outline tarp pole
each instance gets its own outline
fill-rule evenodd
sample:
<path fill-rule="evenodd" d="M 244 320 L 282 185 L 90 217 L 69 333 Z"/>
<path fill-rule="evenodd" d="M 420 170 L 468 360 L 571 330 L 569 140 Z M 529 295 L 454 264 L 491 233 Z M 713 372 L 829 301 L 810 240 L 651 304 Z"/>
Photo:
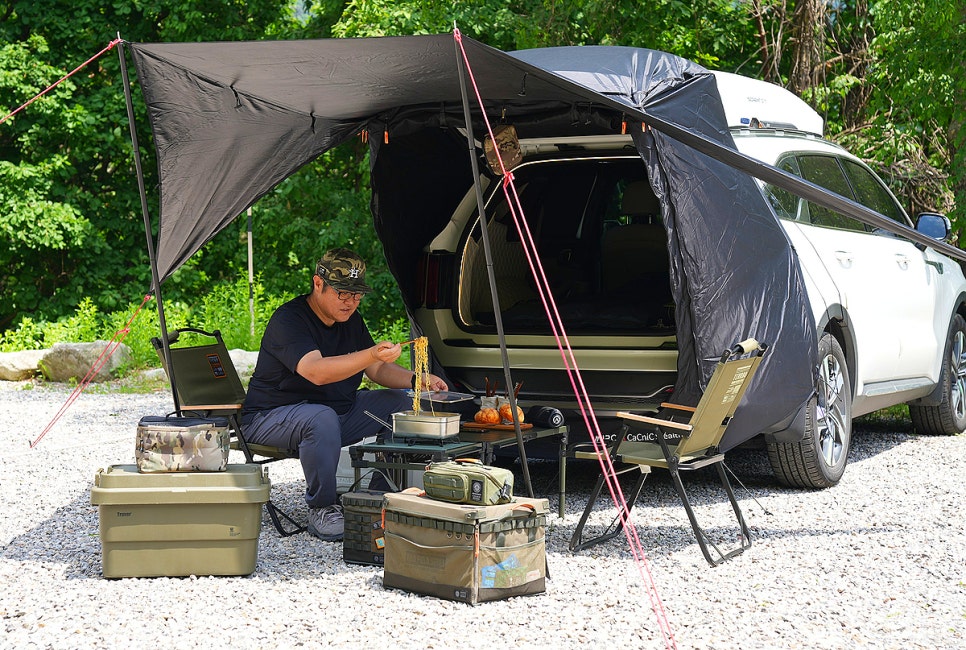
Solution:
<path fill-rule="evenodd" d="M 161 291 L 159 274 L 148 208 L 144 178 L 141 164 L 129 78 L 126 65 L 126 57 L 123 39 L 118 46 L 121 73 L 123 84 L 135 165 L 137 177 L 149 259 L 152 275 L 153 291 L 157 304 L 163 354 L 168 377 L 171 387 L 175 410 L 179 415 L 181 409 L 177 393 L 173 365 L 172 365 Z"/>
<path fill-rule="evenodd" d="M 511 408 L 516 411 L 516 404 L 504 332 L 490 245 L 489 235 L 486 222 L 485 207 L 476 152 L 466 81 L 465 63 L 460 53 L 459 43 L 454 40 L 458 65 L 461 96 L 469 155 L 470 159 L 478 208 L 487 274 L 494 312 L 494 319 L 500 347 L 504 373 L 504 379 Z M 529 497 L 533 498 L 534 494 L 529 471 L 527 458 L 519 419 L 515 416 L 513 420 L 523 476 Z"/>
<path fill-rule="evenodd" d="M 255 330 L 254 297 L 253 255 L 253 231 L 252 208 L 250 205 L 247 210 L 247 231 L 248 265 L 249 297 L 250 327 L 250 335 L 254 338 Z"/>

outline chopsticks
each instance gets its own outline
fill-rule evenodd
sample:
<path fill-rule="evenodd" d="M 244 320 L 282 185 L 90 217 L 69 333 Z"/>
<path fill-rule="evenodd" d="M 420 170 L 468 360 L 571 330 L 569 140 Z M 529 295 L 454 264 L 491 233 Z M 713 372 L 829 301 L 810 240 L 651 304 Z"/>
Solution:
<path fill-rule="evenodd" d="M 415 338 L 417 339 L 414 339 L 402 342 L 398 345 L 403 346 L 404 346 L 412 344 L 419 340 L 419 338 Z"/>
<path fill-rule="evenodd" d="M 499 382 L 495 380 L 491 383 L 488 377 L 484 377 L 485 396 L 489 397 L 496 396 L 499 386 Z M 518 396 L 519 392 L 524 382 L 520 381 L 515 384 L 513 392 L 514 401 Z M 507 393 L 507 397 L 509 397 L 509 393 Z"/>

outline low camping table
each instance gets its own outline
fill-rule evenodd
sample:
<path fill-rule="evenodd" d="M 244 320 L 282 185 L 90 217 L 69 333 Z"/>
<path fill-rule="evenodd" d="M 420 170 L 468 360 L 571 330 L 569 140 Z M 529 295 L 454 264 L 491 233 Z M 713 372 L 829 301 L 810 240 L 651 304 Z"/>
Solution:
<path fill-rule="evenodd" d="M 457 436 L 439 440 L 428 438 L 397 438 L 353 445 L 348 448 L 356 482 L 360 481 L 363 469 L 384 469 L 391 472 L 393 480 L 402 488 L 406 487 L 406 471 L 424 471 L 427 462 L 438 462 L 463 457 L 477 457 L 486 464 L 491 463 L 497 449 L 517 444 L 516 432 L 511 428 L 469 429 L 462 426 Z M 565 426 L 545 428 L 534 427 L 521 430 L 524 443 L 538 439 L 559 436 L 559 515 L 564 518 L 566 494 L 566 464 L 569 428 Z M 364 457 L 367 453 L 375 455 L 375 459 L 371 460 Z"/>

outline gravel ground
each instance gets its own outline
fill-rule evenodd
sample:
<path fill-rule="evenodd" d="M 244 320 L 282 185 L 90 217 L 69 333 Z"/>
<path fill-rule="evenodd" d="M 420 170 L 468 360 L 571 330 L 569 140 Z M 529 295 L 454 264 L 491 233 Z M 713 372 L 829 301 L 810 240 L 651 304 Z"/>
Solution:
<path fill-rule="evenodd" d="M 259 542 L 257 571 L 249 577 L 204 577 L 107 580 L 102 578 L 97 509 L 90 504 L 90 490 L 96 469 L 133 461 L 134 432 L 139 417 L 171 410 L 167 393 L 127 394 L 101 386 L 84 393 L 33 450 L 28 447 L 69 399 L 69 387 L 0 382 L 0 453 L 5 471 L 0 483 L 0 607 L 2 648 L 289 648 L 293 647 L 490 648 L 666 647 L 648 592 L 650 574 L 678 648 L 712 649 L 837 648 L 966 648 L 966 532 L 962 507 L 966 493 L 966 437 L 919 437 L 904 419 L 856 431 L 847 475 L 834 489 L 810 492 L 777 487 L 762 451 L 742 449 L 729 454 L 729 464 L 744 484 L 737 492 L 755 539 L 752 549 L 713 570 L 703 560 L 667 476 L 650 477 L 635 513 L 641 543 L 649 558 L 642 573 L 622 537 L 576 555 L 566 549 L 593 478 L 571 467 L 566 518 L 551 517 L 547 551 L 550 574 L 545 594 L 473 606 L 383 589 L 381 568 L 343 564 L 341 544 L 322 542 L 305 534 L 281 539 L 265 517 Z M 272 464 L 273 500 L 304 517 L 302 478 L 297 461 Z M 727 507 L 707 475 L 692 477 L 698 514 L 711 531 L 730 524 Z M 531 471 L 538 496 L 554 497 L 556 465 L 536 462 Z M 591 527 L 610 521 L 603 508 L 592 517 Z"/>

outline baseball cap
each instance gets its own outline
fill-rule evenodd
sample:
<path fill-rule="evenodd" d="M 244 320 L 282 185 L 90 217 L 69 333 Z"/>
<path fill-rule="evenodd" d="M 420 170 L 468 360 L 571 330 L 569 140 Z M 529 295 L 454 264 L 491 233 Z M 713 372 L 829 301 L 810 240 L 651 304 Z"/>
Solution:
<path fill-rule="evenodd" d="M 317 263 L 316 272 L 329 286 L 339 291 L 348 291 L 362 293 L 368 293 L 372 291 L 371 287 L 365 282 L 366 266 L 365 261 L 356 253 L 344 248 L 338 248 L 327 251 Z"/>

